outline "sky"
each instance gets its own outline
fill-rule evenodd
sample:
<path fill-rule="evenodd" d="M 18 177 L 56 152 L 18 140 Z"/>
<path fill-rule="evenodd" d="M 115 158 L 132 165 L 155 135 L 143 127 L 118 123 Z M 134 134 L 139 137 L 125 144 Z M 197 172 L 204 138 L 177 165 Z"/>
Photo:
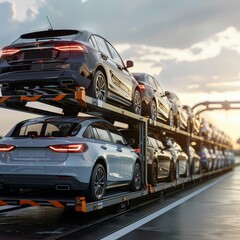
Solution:
<path fill-rule="evenodd" d="M 0 0 L 0 48 L 14 41 L 21 34 L 38 30 L 47 30 L 49 26 L 46 16 L 50 19 L 53 28 L 57 29 L 61 28 L 82 29 L 90 30 L 103 36 L 115 46 L 124 60 L 130 59 L 134 61 L 134 67 L 129 71 L 136 72 L 146 72 L 158 79 L 163 89 L 172 91 L 178 94 L 183 103 L 192 106 L 197 103 L 205 101 L 240 101 L 240 16 L 239 12 L 240 6 L 240 1 L 236 0 L 152 0 L 133 0 L 129 1 L 123 0 L 33 0 Z M 207 112 L 203 116 L 232 137 L 234 143 L 240 137 L 239 124 L 240 110 Z M 4 135 L 17 121 L 35 116 L 16 112 L 0 109 L 1 120 L 0 135 Z"/>

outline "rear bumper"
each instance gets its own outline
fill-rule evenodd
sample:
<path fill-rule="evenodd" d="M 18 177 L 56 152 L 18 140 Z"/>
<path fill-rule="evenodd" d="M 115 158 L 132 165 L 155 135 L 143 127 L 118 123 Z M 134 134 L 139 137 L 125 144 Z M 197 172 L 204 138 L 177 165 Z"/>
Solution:
<path fill-rule="evenodd" d="M 77 179 L 71 176 L 66 176 L 38 175 L 34 175 L 18 174 L 20 175 L 12 174 L 5 174 L 0 176 L 0 185 L 3 189 L 6 188 L 11 188 L 32 189 L 47 189 L 68 190 L 87 190 L 89 185 L 88 183 L 79 182 Z"/>
<path fill-rule="evenodd" d="M 91 79 L 86 78 L 80 75 L 77 71 L 73 70 L 62 70 L 61 69 L 57 70 L 33 71 L 27 71 L 9 72 L 2 74 L 0 74 L 0 84 L 1 84 L 3 88 L 28 87 L 28 86 L 32 87 L 37 86 L 47 86 L 51 85 L 58 86 L 81 86 L 85 88 L 89 87 L 91 83 Z"/>

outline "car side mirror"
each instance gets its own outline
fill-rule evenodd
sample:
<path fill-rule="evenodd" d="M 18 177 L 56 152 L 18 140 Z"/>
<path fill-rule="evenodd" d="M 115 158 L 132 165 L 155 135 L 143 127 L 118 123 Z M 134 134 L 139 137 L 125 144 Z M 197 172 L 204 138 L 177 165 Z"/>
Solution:
<path fill-rule="evenodd" d="M 127 138 L 127 143 L 129 146 L 133 146 L 135 144 L 135 140 L 133 138 L 129 138 L 128 140 Z"/>
<path fill-rule="evenodd" d="M 133 61 L 129 60 L 127 60 L 126 63 L 126 68 L 130 68 L 134 66 L 134 65 Z"/>

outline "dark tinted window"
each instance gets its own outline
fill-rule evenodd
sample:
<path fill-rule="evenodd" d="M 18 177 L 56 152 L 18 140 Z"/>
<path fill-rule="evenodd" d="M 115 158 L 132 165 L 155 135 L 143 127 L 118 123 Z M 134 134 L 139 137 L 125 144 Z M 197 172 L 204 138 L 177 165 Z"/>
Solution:
<path fill-rule="evenodd" d="M 93 123 L 91 126 L 93 131 L 94 137 L 94 138 L 99 139 L 104 141 L 108 141 L 111 142 L 111 139 L 106 128 L 104 123 L 98 122 L 97 123 Z"/>
<path fill-rule="evenodd" d="M 95 39 L 100 50 L 100 51 L 108 56 L 110 55 L 104 39 L 98 36 L 95 36 Z"/>
<path fill-rule="evenodd" d="M 106 42 L 110 51 L 111 55 L 110 57 L 116 62 L 119 66 L 124 67 L 123 64 L 123 62 L 117 51 L 116 51 L 110 43 Z"/>
<path fill-rule="evenodd" d="M 44 122 L 34 123 L 32 124 L 26 123 L 17 127 L 14 131 L 12 135 L 14 137 L 25 137 L 29 136 L 40 137 L 59 137 L 74 136 L 78 133 L 81 128 L 81 125 L 77 123 L 72 122 L 48 121 L 49 122 Z"/>
<path fill-rule="evenodd" d="M 111 125 L 110 124 L 106 124 L 107 127 L 110 132 L 114 142 L 115 143 L 124 145 L 125 143 L 125 141 L 121 134 Z"/>

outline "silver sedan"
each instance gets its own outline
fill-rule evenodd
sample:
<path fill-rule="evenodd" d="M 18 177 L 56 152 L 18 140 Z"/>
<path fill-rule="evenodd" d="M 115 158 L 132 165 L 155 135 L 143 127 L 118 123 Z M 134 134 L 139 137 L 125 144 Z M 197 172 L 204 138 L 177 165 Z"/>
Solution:
<path fill-rule="evenodd" d="M 92 117 L 85 118 L 57 116 L 59 117 L 47 117 L 37 118 L 20 122 L 0 141 L 0 193 L 14 189 L 28 189 L 45 188 L 66 191 L 70 190 L 81 191 L 92 200 L 99 200 L 103 198 L 106 188 L 126 185 L 130 186 L 133 191 L 139 190 L 141 186 L 141 166 L 139 157 L 130 146 L 114 126 L 104 119 Z"/>

